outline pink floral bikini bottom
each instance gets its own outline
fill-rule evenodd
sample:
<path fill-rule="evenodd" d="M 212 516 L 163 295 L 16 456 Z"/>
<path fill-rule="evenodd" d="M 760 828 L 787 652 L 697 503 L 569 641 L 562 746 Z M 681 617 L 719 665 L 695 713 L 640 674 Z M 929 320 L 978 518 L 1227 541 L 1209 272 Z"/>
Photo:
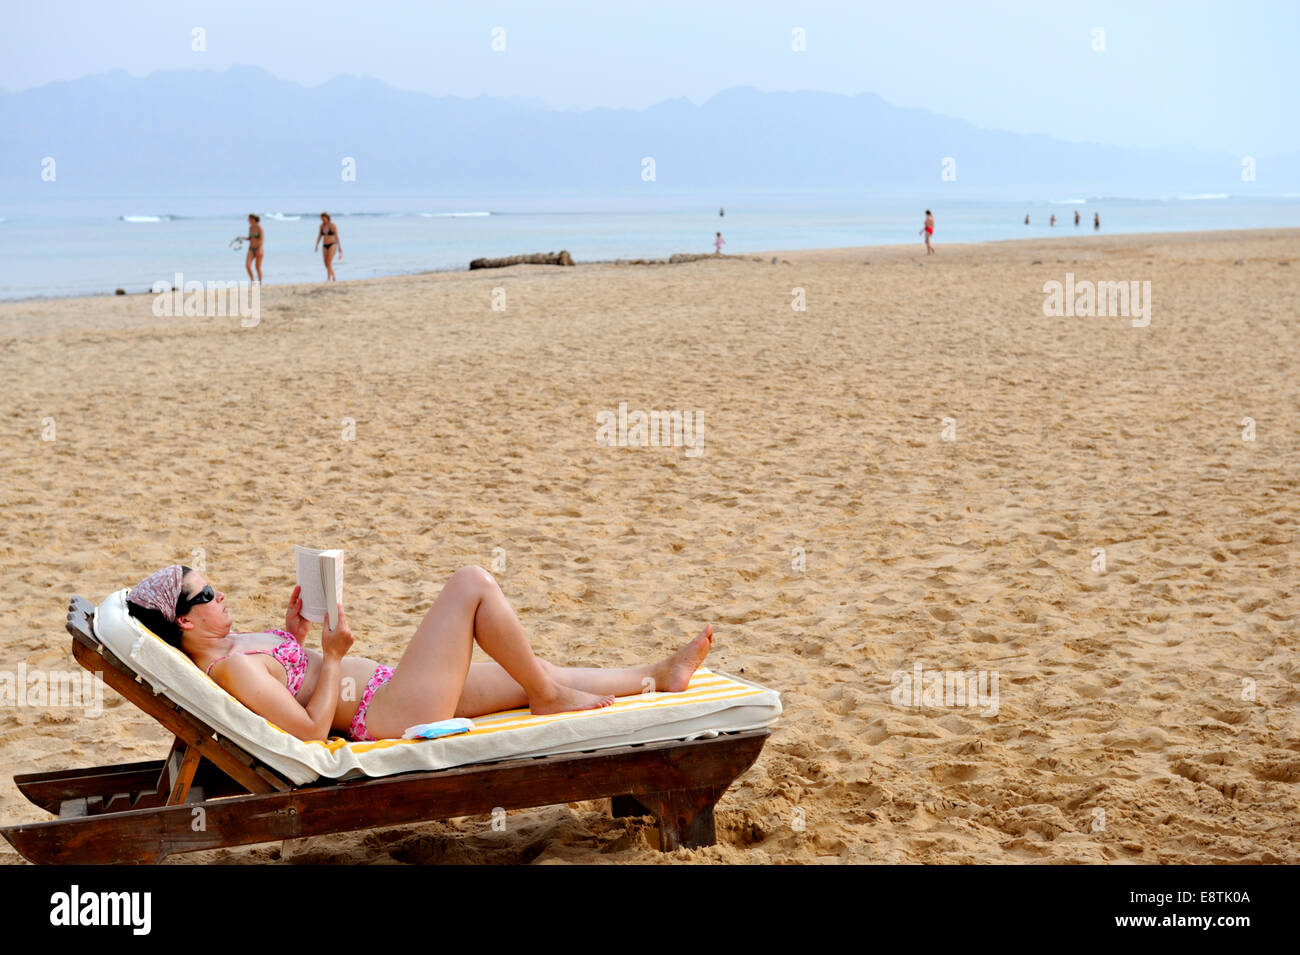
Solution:
<path fill-rule="evenodd" d="M 379 687 L 387 683 L 394 674 L 394 668 L 384 665 L 378 665 L 375 672 L 368 682 L 350 726 L 350 736 L 355 741 L 373 741 L 374 737 L 370 736 L 366 727 L 365 717 L 373 696 Z"/>

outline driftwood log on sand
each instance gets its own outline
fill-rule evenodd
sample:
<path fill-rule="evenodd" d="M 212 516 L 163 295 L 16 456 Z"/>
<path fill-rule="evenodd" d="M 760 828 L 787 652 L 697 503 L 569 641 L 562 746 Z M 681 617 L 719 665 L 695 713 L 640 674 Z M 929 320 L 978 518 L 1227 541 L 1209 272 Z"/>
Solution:
<path fill-rule="evenodd" d="M 575 264 L 567 250 L 563 250 L 558 253 L 539 253 L 527 255 L 519 255 L 493 259 L 481 258 L 470 261 L 469 270 L 488 268 L 499 268 L 522 264 L 571 266 Z"/>

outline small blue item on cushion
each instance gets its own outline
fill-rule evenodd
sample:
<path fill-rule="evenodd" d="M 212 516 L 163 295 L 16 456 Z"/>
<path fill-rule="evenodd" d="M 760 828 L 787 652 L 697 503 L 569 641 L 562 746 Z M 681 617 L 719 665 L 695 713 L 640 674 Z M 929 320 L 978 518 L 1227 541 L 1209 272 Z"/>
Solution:
<path fill-rule="evenodd" d="M 465 718 L 453 718 L 446 720 L 423 724 L 418 724 L 407 729 L 403 734 L 402 739 L 432 739 L 441 737 L 466 733 L 474 727 L 472 720 Z"/>

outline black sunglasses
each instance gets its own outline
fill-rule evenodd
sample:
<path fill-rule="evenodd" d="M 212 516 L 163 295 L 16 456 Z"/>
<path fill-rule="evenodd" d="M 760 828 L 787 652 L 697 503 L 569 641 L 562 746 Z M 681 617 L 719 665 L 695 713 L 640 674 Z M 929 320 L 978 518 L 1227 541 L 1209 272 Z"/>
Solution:
<path fill-rule="evenodd" d="M 211 585 L 205 585 L 205 587 L 195 595 L 187 598 L 183 593 L 178 601 L 175 615 L 179 616 L 194 606 L 215 600 L 215 593 Z"/>

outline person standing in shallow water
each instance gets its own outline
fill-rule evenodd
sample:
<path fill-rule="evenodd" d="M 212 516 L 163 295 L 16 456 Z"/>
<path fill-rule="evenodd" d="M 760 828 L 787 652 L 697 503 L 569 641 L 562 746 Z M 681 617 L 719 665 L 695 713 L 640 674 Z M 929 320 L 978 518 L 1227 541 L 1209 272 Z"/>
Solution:
<path fill-rule="evenodd" d="M 722 247 L 725 243 L 725 241 L 722 237 L 720 232 L 715 232 L 715 254 L 720 255 L 721 253 Z"/>
<path fill-rule="evenodd" d="M 260 225 L 260 217 L 254 214 L 248 214 L 249 234 L 244 239 L 249 242 L 249 249 L 246 258 L 246 268 L 250 281 L 255 281 L 260 284 L 262 280 L 262 270 L 264 234 Z M 254 263 L 258 274 L 254 280 L 253 269 Z"/>
<path fill-rule="evenodd" d="M 923 228 L 920 232 L 924 237 L 927 255 L 935 253 L 931 243 L 931 237 L 934 232 L 934 219 L 931 211 L 927 209 L 925 212 L 925 218 Z"/>
<path fill-rule="evenodd" d="M 1080 224 L 1080 216 L 1077 210 L 1074 210 L 1074 223 L 1077 228 Z"/>
<path fill-rule="evenodd" d="M 1100 226 L 1100 222 L 1099 213 L 1095 212 L 1094 215 L 1094 229 L 1099 230 Z"/>

